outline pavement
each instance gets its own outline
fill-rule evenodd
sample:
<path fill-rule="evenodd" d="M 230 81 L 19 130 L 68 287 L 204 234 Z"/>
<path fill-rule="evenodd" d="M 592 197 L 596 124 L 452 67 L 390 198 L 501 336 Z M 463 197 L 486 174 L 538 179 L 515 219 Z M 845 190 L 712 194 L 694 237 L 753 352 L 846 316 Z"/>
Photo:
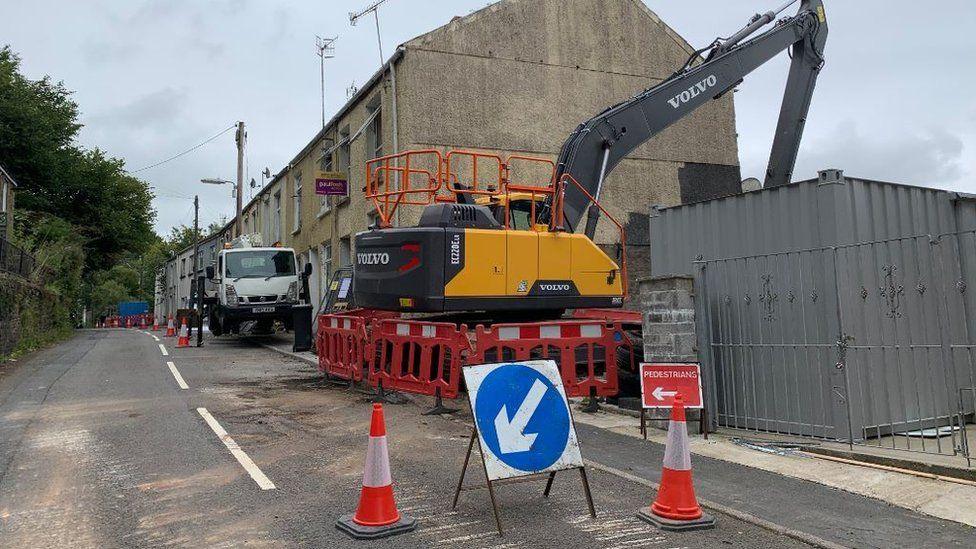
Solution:
<path fill-rule="evenodd" d="M 175 349 L 175 339 L 156 342 L 150 332 L 119 330 L 80 331 L 72 340 L 0 369 L 0 547 L 129 547 L 166 546 L 349 547 L 353 542 L 335 528 L 335 520 L 356 507 L 369 422 L 369 403 L 359 390 L 327 384 L 306 361 L 275 353 L 246 338 L 206 339 L 204 348 Z M 542 498 L 540 482 L 499 486 L 498 495 L 506 535 L 497 536 L 486 491 L 465 492 L 456 511 L 449 508 L 470 431 L 468 416 L 422 416 L 416 402 L 386 407 L 392 471 L 400 510 L 419 519 L 417 531 L 392 538 L 356 543 L 379 547 L 548 547 L 564 545 L 626 549 L 644 547 L 973 546 L 976 530 L 859 495 L 769 471 L 702 456 L 694 457 L 698 493 L 719 511 L 717 529 L 687 533 L 661 532 L 635 518 L 634 511 L 652 501 L 663 452 L 661 445 L 578 420 L 578 428 L 599 518 L 589 518 L 577 476 L 559 474 L 549 499 Z M 484 481 L 471 468 L 468 481 L 473 486 Z"/>

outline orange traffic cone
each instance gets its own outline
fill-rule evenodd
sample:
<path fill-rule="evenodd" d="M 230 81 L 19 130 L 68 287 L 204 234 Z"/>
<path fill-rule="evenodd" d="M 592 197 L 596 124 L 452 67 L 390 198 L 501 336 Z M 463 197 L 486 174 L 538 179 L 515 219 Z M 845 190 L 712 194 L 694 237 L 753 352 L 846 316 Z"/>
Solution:
<path fill-rule="evenodd" d="M 125 328 L 132 328 L 132 322 L 131 317 L 126 317 L 125 324 Z"/>
<path fill-rule="evenodd" d="M 680 395 L 676 395 L 672 408 L 665 451 L 661 480 L 656 499 L 650 507 L 639 509 L 638 517 L 657 526 L 662 529 L 675 531 L 713 528 L 715 524 L 714 518 L 704 514 L 696 499 L 693 485 L 690 450 L 683 399 Z"/>
<path fill-rule="evenodd" d="M 413 530 L 416 526 L 416 519 L 399 513 L 395 505 L 389 462 L 383 409 L 381 404 L 375 403 L 373 407 L 360 500 L 355 515 L 344 515 L 337 520 L 336 527 L 356 539 L 371 539 L 385 537 Z"/>
<path fill-rule="evenodd" d="M 189 347 L 189 335 L 187 323 L 186 318 L 184 317 L 181 324 L 179 331 L 179 335 L 178 340 L 176 347 L 181 348 L 185 347 Z"/>
<path fill-rule="evenodd" d="M 172 315 L 169 315 L 167 322 L 167 327 L 166 332 L 164 337 L 175 337 L 176 333 L 175 332 L 175 328 Z"/>
<path fill-rule="evenodd" d="M 159 331 L 159 325 L 156 317 L 154 314 L 151 327 L 151 331 Z"/>
<path fill-rule="evenodd" d="M 140 320 L 140 328 L 142 329 L 146 329 L 147 327 L 147 321 L 145 316 L 142 316 Z"/>

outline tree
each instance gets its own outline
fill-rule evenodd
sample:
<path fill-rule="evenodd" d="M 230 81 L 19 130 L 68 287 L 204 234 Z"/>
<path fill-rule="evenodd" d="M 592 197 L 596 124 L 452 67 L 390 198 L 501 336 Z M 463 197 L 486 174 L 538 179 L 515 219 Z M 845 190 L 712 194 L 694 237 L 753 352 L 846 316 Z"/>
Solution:
<path fill-rule="evenodd" d="M 82 125 L 78 123 L 78 107 L 70 98 L 71 92 L 60 82 L 54 83 L 47 77 L 33 82 L 20 74 L 20 59 L 5 45 L 0 51 L 0 157 L 6 167 L 24 187 L 18 199 L 20 208 L 30 210 L 53 211 L 60 171 L 64 166 L 64 153 L 72 148 L 72 143 Z"/>
<path fill-rule="evenodd" d="M 62 82 L 54 83 L 48 77 L 35 81 L 20 74 L 20 59 L 6 46 L 0 49 L 0 159 L 20 184 L 18 195 L 18 209 L 55 215 L 70 223 L 84 239 L 86 273 L 109 267 L 126 254 L 140 254 L 154 239 L 152 224 L 155 218 L 151 203 L 153 196 L 144 182 L 127 174 L 122 161 L 109 157 L 100 149 L 86 150 L 73 144 L 79 130 L 78 107 Z"/>

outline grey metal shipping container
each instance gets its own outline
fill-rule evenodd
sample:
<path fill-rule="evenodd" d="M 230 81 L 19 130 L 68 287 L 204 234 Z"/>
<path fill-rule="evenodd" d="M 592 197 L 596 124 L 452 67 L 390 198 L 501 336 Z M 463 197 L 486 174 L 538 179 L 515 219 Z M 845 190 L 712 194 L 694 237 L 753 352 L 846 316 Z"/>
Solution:
<path fill-rule="evenodd" d="M 846 177 L 838 170 L 824 170 L 817 179 L 671 208 L 652 208 L 650 219 L 651 267 L 652 276 L 691 275 L 696 277 L 700 354 L 711 391 L 709 401 L 720 425 L 862 442 L 873 441 L 907 449 L 945 453 L 968 452 L 964 434 L 945 427 L 962 426 L 971 417 L 976 400 L 976 201 L 972 196 L 935 189 Z M 943 436 L 922 437 L 941 426 Z M 911 435 L 893 442 L 893 435 Z"/>

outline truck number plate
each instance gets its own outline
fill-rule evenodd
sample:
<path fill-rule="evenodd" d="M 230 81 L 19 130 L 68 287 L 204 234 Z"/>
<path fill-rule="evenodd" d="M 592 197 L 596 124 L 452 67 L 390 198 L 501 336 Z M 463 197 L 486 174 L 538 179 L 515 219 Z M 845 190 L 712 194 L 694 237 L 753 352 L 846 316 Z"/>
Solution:
<path fill-rule="evenodd" d="M 275 311 L 275 307 L 254 307 L 253 312 L 258 313 L 272 313 Z"/>

